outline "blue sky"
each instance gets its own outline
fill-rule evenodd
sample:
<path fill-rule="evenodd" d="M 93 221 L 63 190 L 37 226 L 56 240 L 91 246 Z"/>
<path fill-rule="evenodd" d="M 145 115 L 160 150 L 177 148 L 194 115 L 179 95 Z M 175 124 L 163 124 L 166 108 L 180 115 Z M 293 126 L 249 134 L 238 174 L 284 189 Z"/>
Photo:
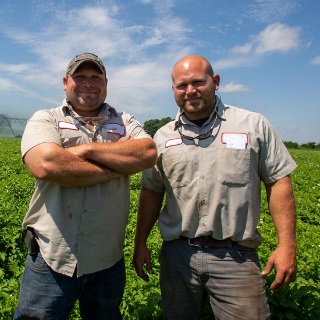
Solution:
<path fill-rule="evenodd" d="M 170 73 L 175 62 L 186 54 L 198 54 L 207 58 L 212 64 L 215 72 L 221 75 L 220 95 L 224 103 L 261 113 L 266 116 L 283 140 L 301 143 L 312 141 L 320 143 L 320 0 L 130 0 L 99 0 L 95 1 L 69 0 L 0 0 L 0 113 L 11 117 L 28 118 L 37 110 L 59 106 L 65 95 L 62 85 L 62 79 L 67 65 L 73 56 L 83 52 L 97 53 L 105 62 L 109 81 L 107 102 L 120 111 L 124 110 L 132 114 L 142 123 L 146 120 L 167 117 L 175 117 L 177 110 L 172 94 Z"/>

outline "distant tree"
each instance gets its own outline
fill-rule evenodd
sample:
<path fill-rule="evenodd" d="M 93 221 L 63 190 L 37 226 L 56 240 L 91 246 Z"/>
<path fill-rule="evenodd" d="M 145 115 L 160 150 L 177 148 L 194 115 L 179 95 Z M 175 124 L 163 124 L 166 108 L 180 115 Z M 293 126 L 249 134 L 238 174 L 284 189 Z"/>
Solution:
<path fill-rule="evenodd" d="M 299 144 L 295 142 L 289 141 L 284 141 L 285 146 L 288 148 L 298 149 L 299 148 Z"/>
<path fill-rule="evenodd" d="M 315 149 L 316 147 L 316 143 L 314 142 L 306 142 L 308 143 L 301 144 L 301 148 L 310 149 Z"/>
<path fill-rule="evenodd" d="M 168 117 L 160 119 L 152 119 L 145 121 L 144 126 L 144 130 L 153 138 L 157 130 L 169 122 L 173 120 L 172 118 Z"/>

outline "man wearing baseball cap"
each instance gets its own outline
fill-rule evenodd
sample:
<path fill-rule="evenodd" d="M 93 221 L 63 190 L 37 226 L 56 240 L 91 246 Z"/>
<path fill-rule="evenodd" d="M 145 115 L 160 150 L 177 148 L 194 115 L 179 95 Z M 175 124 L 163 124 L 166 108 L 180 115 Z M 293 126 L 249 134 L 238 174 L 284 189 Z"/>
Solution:
<path fill-rule="evenodd" d="M 78 298 L 81 316 L 85 319 L 121 319 L 119 308 L 125 286 L 125 271 L 123 255 L 124 235 L 129 212 L 130 175 L 151 167 L 155 164 L 157 156 L 155 145 L 134 117 L 125 112 L 119 112 L 104 101 L 107 95 L 107 82 L 106 71 L 103 61 L 93 53 L 83 53 L 73 58 L 68 65 L 63 82 L 66 98 L 59 107 L 36 112 L 27 123 L 21 144 L 22 158 L 30 172 L 36 179 L 35 190 L 22 225 L 25 234 L 25 241 L 29 251 L 20 289 L 20 297 L 14 319 L 67 319 Z"/>

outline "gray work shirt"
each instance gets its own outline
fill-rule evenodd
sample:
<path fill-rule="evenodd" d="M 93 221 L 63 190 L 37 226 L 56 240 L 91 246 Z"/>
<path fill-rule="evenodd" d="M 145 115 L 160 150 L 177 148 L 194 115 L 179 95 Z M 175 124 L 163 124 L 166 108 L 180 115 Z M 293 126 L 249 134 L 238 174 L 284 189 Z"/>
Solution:
<path fill-rule="evenodd" d="M 158 130 L 154 138 L 158 152 L 158 161 L 155 167 L 144 171 L 141 182 L 142 186 L 152 191 L 159 192 L 166 192 L 166 203 L 159 217 L 158 225 L 163 239 L 169 241 L 181 236 L 194 237 L 209 235 L 219 240 L 229 238 L 243 245 L 255 248 L 263 241 L 257 230 L 260 214 L 261 181 L 268 184 L 276 181 L 286 176 L 296 168 L 296 164 L 292 158 L 281 140 L 264 117 L 259 114 L 223 104 L 219 98 L 214 112 L 201 128 L 186 119 L 184 115 L 178 112 L 176 119 Z M 185 137 L 194 137 L 202 134 L 203 139 L 190 140 Z"/>
<path fill-rule="evenodd" d="M 46 262 L 55 271 L 69 276 L 73 276 L 76 266 L 78 276 L 98 271 L 112 266 L 123 257 L 123 249 L 125 229 L 128 218 L 130 202 L 130 176 L 125 176 L 108 182 L 88 187 L 69 188 L 41 180 L 36 180 L 35 190 L 22 226 L 24 230 L 28 227 L 34 228 L 38 237 L 41 254 Z M 118 141 L 122 136 L 131 135 L 133 139 L 142 138 L 151 138 L 144 131 L 142 126 L 131 116 L 124 112 L 120 113 L 106 103 L 100 111 L 99 117 L 107 117 L 106 123 L 92 131 L 88 126 L 82 125 L 71 117 L 68 105 L 65 99 L 61 107 L 48 110 L 42 110 L 35 113 L 28 122 L 23 135 L 21 148 L 23 157 L 32 148 L 37 145 L 48 142 L 55 143 L 64 148 L 91 142 L 101 142 L 106 143 Z"/>

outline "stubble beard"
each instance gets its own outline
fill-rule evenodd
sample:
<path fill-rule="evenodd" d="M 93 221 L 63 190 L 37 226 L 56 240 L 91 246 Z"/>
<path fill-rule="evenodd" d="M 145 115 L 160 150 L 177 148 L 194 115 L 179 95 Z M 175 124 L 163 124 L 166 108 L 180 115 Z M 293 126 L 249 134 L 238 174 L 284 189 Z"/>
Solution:
<path fill-rule="evenodd" d="M 99 94 L 92 94 L 88 95 L 78 95 L 77 100 L 79 107 L 81 107 L 89 111 L 92 110 L 99 108 L 102 104 L 104 100 L 104 98 L 102 102 L 101 96 L 100 98 Z"/>
<path fill-rule="evenodd" d="M 185 102 L 182 109 L 187 113 L 194 115 L 200 115 L 207 112 L 210 107 L 201 97 L 197 103 L 190 103 L 189 101 L 185 101 Z"/>

